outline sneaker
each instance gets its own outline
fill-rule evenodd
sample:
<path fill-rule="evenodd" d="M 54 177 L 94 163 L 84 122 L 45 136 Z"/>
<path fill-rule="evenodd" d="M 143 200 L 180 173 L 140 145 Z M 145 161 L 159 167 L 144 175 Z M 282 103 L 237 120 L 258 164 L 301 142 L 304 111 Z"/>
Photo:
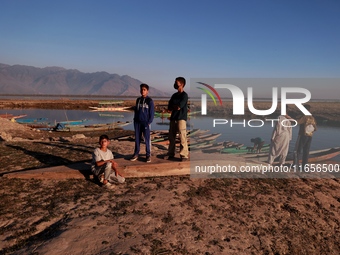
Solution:
<path fill-rule="evenodd" d="M 115 185 L 114 185 L 109 182 L 108 182 L 104 185 L 102 186 L 105 188 L 111 190 L 115 188 Z"/>
<path fill-rule="evenodd" d="M 135 155 L 131 157 L 130 160 L 131 161 L 135 161 L 139 158 L 137 157 L 139 156 Z"/>
<path fill-rule="evenodd" d="M 149 163 L 151 162 L 151 157 L 149 156 L 147 157 L 146 158 L 146 162 Z"/>
<path fill-rule="evenodd" d="M 100 183 L 103 183 L 104 181 L 104 174 L 102 174 L 98 176 L 98 179 Z"/>
<path fill-rule="evenodd" d="M 111 174 L 109 178 L 109 182 L 112 184 L 123 183 L 125 182 L 125 178 L 121 176 L 116 177 L 116 176 L 115 174 Z"/>

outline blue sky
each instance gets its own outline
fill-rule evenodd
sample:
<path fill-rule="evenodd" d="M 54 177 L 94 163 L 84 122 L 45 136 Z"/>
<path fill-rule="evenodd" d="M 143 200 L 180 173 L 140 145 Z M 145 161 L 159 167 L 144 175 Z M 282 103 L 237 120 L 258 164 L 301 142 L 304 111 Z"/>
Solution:
<path fill-rule="evenodd" d="M 91 1 L 1 0 L 0 5 L 0 63 L 30 65 L 38 67 L 57 66 L 88 72 L 104 71 L 121 75 L 126 74 L 165 91 L 171 91 L 174 78 L 180 75 L 188 78 L 217 78 L 230 77 L 241 78 L 264 77 L 276 78 L 287 77 L 303 78 L 324 77 L 339 77 L 340 65 L 340 0 L 316 1 L 312 0 L 288 1 L 259 0 L 209 1 L 147 1 L 108 1 Z M 327 96 L 328 92 L 320 91 Z"/>

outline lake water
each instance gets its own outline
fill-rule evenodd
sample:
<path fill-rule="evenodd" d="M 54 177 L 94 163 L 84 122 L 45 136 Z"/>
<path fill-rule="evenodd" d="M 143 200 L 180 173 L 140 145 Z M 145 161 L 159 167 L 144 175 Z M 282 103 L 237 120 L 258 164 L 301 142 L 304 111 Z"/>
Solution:
<path fill-rule="evenodd" d="M 60 121 L 71 120 L 76 120 L 87 119 L 86 124 L 103 123 L 111 123 L 117 121 L 133 121 L 133 112 L 92 112 L 85 110 L 58 110 L 38 109 L 6 110 L 0 110 L 0 114 L 4 114 L 6 113 L 15 115 L 26 114 L 28 118 L 38 118 L 45 117 L 53 124 Z M 243 143 L 248 146 L 252 145 L 249 139 L 259 136 L 267 142 L 271 141 L 270 140 L 273 128 L 270 122 L 265 121 L 263 126 L 257 128 L 240 125 L 234 125 L 231 127 L 229 123 L 225 125 L 217 125 L 213 127 L 213 117 L 192 116 L 188 122 L 191 128 L 209 129 L 211 133 L 221 133 L 221 136 L 216 141 L 222 141 L 229 140 L 241 143 Z M 317 131 L 315 132 L 311 146 L 311 150 L 318 150 L 333 147 L 340 147 L 340 128 L 337 127 L 319 126 Z M 168 127 L 169 120 L 159 118 L 155 118 L 151 128 L 154 130 L 168 130 L 169 126 Z M 293 137 L 290 146 L 290 151 L 294 149 L 296 138 L 297 140 L 298 127 L 293 127 Z M 133 123 L 124 127 L 127 130 L 133 130 Z M 333 160 L 340 161 L 340 156 L 338 156 Z M 254 125 L 259 123 L 253 123 Z M 238 121 L 234 119 L 233 121 Z"/>

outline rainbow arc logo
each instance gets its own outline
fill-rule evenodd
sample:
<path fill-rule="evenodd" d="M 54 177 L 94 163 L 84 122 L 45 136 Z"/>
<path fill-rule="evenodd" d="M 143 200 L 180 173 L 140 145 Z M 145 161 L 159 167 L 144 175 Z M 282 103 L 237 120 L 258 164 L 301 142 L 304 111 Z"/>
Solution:
<path fill-rule="evenodd" d="M 210 97 L 213 101 L 216 107 L 217 104 L 216 99 L 212 93 L 210 92 L 212 91 L 214 93 L 218 99 L 219 101 L 220 106 L 222 106 L 222 101 L 220 96 L 216 90 L 210 85 L 205 83 L 200 82 L 196 82 L 198 83 L 208 88 L 207 90 L 206 88 L 196 87 L 199 89 L 203 91 L 210 96 Z M 210 89 L 211 91 L 209 91 L 208 89 Z"/>

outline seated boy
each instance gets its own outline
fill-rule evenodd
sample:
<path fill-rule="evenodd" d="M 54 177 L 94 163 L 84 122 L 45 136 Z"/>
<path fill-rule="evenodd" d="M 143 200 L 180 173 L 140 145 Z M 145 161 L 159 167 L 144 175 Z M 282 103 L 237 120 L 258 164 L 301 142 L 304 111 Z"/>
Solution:
<path fill-rule="evenodd" d="M 100 147 L 95 149 L 92 155 L 92 162 L 91 169 L 93 174 L 99 179 L 103 186 L 109 189 L 113 189 L 115 187 L 109 182 L 113 182 L 124 183 L 126 179 L 118 172 L 117 168 L 118 164 L 112 159 L 114 158 L 112 152 L 107 148 L 110 142 L 110 141 L 107 135 L 101 135 L 99 139 L 99 143 Z"/>

